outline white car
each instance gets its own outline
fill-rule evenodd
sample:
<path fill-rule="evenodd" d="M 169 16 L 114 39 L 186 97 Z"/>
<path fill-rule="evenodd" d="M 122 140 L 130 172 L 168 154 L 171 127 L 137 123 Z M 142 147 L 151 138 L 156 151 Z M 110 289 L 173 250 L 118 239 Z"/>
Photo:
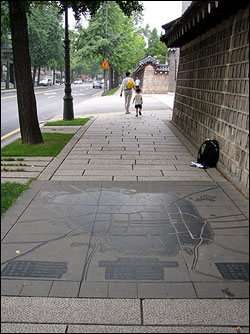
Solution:
<path fill-rule="evenodd" d="M 94 81 L 93 84 L 93 88 L 102 88 L 102 84 L 101 81 L 97 80 L 98 81 Z"/>
<path fill-rule="evenodd" d="M 39 85 L 42 86 L 52 86 L 52 82 L 51 79 L 47 78 L 48 79 L 44 79 L 40 81 Z"/>
<path fill-rule="evenodd" d="M 74 80 L 74 84 L 82 84 L 82 80 L 79 78 L 78 78 Z"/>

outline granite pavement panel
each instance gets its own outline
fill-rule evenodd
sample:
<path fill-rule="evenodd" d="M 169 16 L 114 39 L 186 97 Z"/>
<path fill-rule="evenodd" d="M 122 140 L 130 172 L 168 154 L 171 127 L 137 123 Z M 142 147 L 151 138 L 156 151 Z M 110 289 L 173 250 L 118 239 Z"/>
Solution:
<path fill-rule="evenodd" d="M 152 298 L 156 296 L 161 299 L 175 298 L 179 299 L 182 295 L 192 299 L 203 298 L 242 298 L 248 295 L 248 279 L 247 274 L 248 258 L 248 221 L 245 216 L 216 182 L 161 182 L 97 181 L 89 182 L 47 181 L 30 194 L 32 201 L 26 198 L 28 206 L 16 217 L 14 205 L 12 209 L 14 222 L 3 220 L 8 228 L 3 236 L 2 249 L 2 278 L 4 282 L 4 293 L 9 294 L 8 281 L 15 285 L 12 280 L 26 280 L 46 282 L 39 295 L 59 296 L 61 290 L 63 296 L 68 297 L 72 292 L 72 297 L 119 298 Z M 18 291 L 21 285 L 17 285 L 16 293 L 34 296 L 40 292 L 32 286 Z M 55 273 L 50 269 L 53 265 L 59 270 Z M 62 288 L 68 284 L 69 288 L 67 294 Z"/>

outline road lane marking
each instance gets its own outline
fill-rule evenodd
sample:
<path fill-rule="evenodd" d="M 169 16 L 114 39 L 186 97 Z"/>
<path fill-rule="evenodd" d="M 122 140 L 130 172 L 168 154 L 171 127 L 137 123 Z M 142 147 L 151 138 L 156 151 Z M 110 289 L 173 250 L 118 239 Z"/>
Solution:
<path fill-rule="evenodd" d="M 43 94 L 45 93 L 57 91 L 64 90 L 64 88 L 57 88 L 57 89 L 42 91 L 35 91 L 35 95 L 39 94 Z M 10 95 L 12 96 L 1 97 L 1 100 L 3 100 L 11 98 L 15 98 L 18 96 L 16 95 Z"/>
<path fill-rule="evenodd" d="M 64 90 L 64 88 L 57 88 L 57 89 L 42 91 L 35 91 L 35 95 L 41 94 L 45 94 L 46 96 L 46 93 L 57 91 Z M 11 98 L 15 98 L 18 96 L 16 95 L 13 95 L 9 96 L 1 97 L 1 100 L 3 100 Z M 101 94 L 104 92 L 102 91 L 100 92 L 99 92 L 90 96 L 94 97 L 99 94 Z"/>
<path fill-rule="evenodd" d="M 1 100 L 4 100 L 9 98 L 13 98 L 18 97 L 16 95 L 14 96 L 1 97 Z"/>
<path fill-rule="evenodd" d="M 5 135 L 1 137 L 1 141 L 11 136 L 12 135 L 16 134 L 16 133 L 20 132 L 20 128 L 19 128 L 15 130 L 14 130 L 9 133 L 8 133 Z M 48 122 L 46 121 L 39 121 L 39 124 L 42 124 Z"/>
<path fill-rule="evenodd" d="M 15 134 L 20 131 L 20 128 L 17 129 L 1 137 L 1 141 L 5 139 L 14 134 Z"/>
<path fill-rule="evenodd" d="M 90 96 L 92 97 L 96 97 L 94 96 L 100 95 L 104 92 L 102 91 L 104 90 L 100 91 L 99 92 L 92 95 Z"/>

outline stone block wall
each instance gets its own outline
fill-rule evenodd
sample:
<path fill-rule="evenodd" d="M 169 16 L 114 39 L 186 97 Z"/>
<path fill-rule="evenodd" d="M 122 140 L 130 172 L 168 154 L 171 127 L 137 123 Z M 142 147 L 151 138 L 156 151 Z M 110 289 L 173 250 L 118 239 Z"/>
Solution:
<path fill-rule="evenodd" d="M 168 92 L 168 71 L 166 75 L 166 73 L 159 73 L 155 74 L 155 70 L 153 66 L 149 64 L 142 70 L 137 73 L 136 76 L 138 76 L 141 81 L 141 85 L 142 93 L 147 94 L 167 94 Z"/>
<path fill-rule="evenodd" d="M 173 115 L 173 122 L 198 148 L 206 138 L 217 139 L 220 145 L 221 153 L 218 168 L 228 178 L 248 197 L 249 188 L 249 8 L 240 11 L 212 29 L 181 48 Z"/>
<path fill-rule="evenodd" d="M 173 49 L 169 49 L 168 52 L 169 60 L 168 58 L 169 64 L 169 70 L 168 87 L 168 92 L 175 92 L 176 88 L 177 77 L 179 61 L 180 50 L 179 48 L 175 48 Z"/>

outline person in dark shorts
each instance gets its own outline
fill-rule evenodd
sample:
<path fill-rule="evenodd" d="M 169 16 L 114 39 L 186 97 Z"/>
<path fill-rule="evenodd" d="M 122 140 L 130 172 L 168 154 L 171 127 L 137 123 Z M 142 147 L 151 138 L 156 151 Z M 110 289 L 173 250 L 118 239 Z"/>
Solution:
<path fill-rule="evenodd" d="M 142 107 L 143 101 L 141 93 L 141 89 L 139 88 L 137 88 L 136 91 L 136 95 L 134 96 L 133 103 L 135 102 L 136 116 L 137 118 L 138 116 L 138 111 L 139 109 L 139 113 L 140 117 L 142 115 L 141 110 L 142 112 Z"/>
<path fill-rule="evenodd" d="M 140 80 L 137 76 L 135 82 L 136 89 L 141 88 L 139 87 L 140 85 Z"/>

